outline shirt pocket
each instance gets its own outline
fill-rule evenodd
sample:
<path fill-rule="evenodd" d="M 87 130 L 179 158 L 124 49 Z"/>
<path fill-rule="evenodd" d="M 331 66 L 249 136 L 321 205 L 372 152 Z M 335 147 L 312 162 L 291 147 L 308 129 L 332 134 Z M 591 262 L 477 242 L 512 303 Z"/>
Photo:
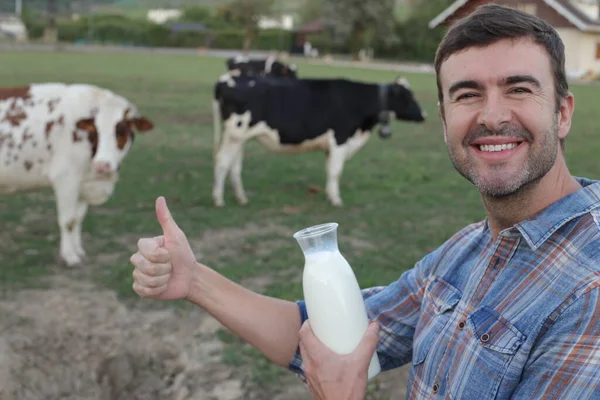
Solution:
<path fill-rule="evenodd" d="M 513 387 L 519 379 L 522 372 L 520 368 L 510 369 L 510 365 L 521 345 L 526 340 L 526 336 L 521 332 L 509 321 L 489 307 L 485 306 L 472 313 L 468 318 L 468 327 L 459 334 L 452 361 L 447 377 L 447 385 L 450 399 L 465 400 L 486 400 L 495 398 L 501 384 Z"/>
<path fill-rule="evenodd" d="M 460 291 L 440 277 L 435 277 L 427 287 L 424 295 L 421 315 L 418 323 L 416 327 L 413 346 L 413 365 L 419 365 L 424 361 L 434 341 L 438 339 L 440 333 L 449 320 L 455 307 L 461 299 L 461 295 Z"/>

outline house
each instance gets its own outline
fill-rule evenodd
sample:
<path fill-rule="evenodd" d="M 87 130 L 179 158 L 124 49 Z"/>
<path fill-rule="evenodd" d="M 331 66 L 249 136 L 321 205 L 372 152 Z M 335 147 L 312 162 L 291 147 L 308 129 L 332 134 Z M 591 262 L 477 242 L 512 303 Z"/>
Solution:
<path fill-rule="evenodd" d="M 26 42 L 28 38 L 28 34 L 27 29 L 24 23 L 19 16 L 12 14 L 6 14 L 0 13 L 0 40 L 5 39 L 12 41 L 22 42 Z"/>
<path fill-rule="evenodd" d="M 277 18 L 264 16 L 259 17 L 258 24 L 259 29 L 275 29 L 292 30 L 294 25 L 294 17 L 290 14 L 284 14 Z"/>
<path fill-rule="evenodd" d="M 569 78 L 574 79 L 581 78 L 585 76 L 594 76 L 600 73 L 600 23 L 598 5 L 596 0 L 499 0 L 492 1 L 485 0 L 457 0 L 428 23 L 431 29 L 440 26 L 448 26 L 454 21 L 467 15 L 481 5 L 492 2 L 514 7 L 538 16 L 549 22 L 555 28 L 565 45 L 566 61 L 566 71 Z"/>
<path fill-rule="evenodd" d="M 151 9 L 147 11 L 147 20 L 151 21 L 157 24 L 163 24 L 170 20 L 175 20 L 179 18 L 183 15 L 183 11 L 176 9 Z"/>
<path fill-rule="evenodd" d="M 310 39 L 310 35 L 317 35 L 327 30 L 327 27 L 323 19 L 320 18 L 294 29 L 292 36 L 292 46 L 290 50 L 290 54 L 301 54 L 309 56 L 318 56 L 318 50 L 313 48 Z"/>

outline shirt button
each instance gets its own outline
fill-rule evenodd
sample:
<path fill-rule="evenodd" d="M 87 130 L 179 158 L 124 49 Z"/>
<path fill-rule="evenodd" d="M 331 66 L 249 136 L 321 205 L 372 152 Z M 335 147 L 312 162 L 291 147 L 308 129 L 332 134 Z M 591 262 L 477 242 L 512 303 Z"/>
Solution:
<path fill-rule="evenodd" d="M 438 392 L 439 388 L 439 384 L 435 383 L 433 386 L 433 393 L 436 394 Z"/>
<path fill-rule="evenodd" d="M 464 329 L 464 328 L 466 324 L 464 320 L 462 321 L 460 321 L 458 325 L 458 326 L 461 330 Z"/>
<path fill-rule="evenodd" d="M 482 335 L 480 339 L 482 343 L 483 341 L 484 343 L 488 341 L 490 337 L 489 334 L 485 333 L 483 334 Z"/>

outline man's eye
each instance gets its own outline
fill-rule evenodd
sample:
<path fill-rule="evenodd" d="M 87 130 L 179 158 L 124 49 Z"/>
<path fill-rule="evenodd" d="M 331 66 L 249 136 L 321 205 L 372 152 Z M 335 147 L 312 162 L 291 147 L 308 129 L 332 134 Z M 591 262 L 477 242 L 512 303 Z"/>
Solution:
<path fill-rule="evenodd" d="M 529 93 L 530 91 L 529 89 L 522 87 L 512 88 L 512 92 L 519 93 Z"/>
<path fill-rule="evenodd" d="M 466 93 L 459 95 L 456 99 L 456 100 L 467 99 L 472 98 L 477 96 L 477 94 L 475 93 Z"/>

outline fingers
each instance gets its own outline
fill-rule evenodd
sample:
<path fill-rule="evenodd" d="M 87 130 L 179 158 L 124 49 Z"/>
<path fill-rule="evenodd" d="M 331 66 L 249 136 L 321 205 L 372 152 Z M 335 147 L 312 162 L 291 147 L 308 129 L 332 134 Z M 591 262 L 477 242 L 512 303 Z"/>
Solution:
<path fill-rule="evenodd" d="M 163 275 L 167 274 L 171 271 L 172 267 L 170 263 L 156 263 L 149 260 L 139 252 L 138 252 L 131 256 L 130 261 L 133 266 L 141 273 L 148 276 L 154 277 Z"/>
<path fill-rule="evenodd" d="M 375 321 L 372 321 L 365 332 L 361 341 L 357 347 L 354 352 L 354 357 L 361 359 L 370 359 L 373 355 L 377 347 L 379 339 L 379 322 Z"/>
<path fill-rule="evenodd" d="M 139 252 L 145 258 L 149 261 L 156 263 L 166 263 L 170 261 L 170 256 L 168 250 L 162 246 L 164 243 L 164 237 L 162 236 L 152 238 L 145 238 L 139 239 L 137 245 Z"/>
<path fill-rule="evenodd" d="M 170 263 L 154 263 L 145 258 L 139 251 L 131 257 L 130 261 L 134 266 L 133 277 L 134 281 L 133 285 L 133 289 L 140 297 L 153 297 L 159 295 L 167 289 L 167 285 L 171 277 L 170 273 L 172 268 Z"/>
<path fill-rule="evenodd" d="M 375 351 L 377 347 L 379 339 L 379 324 L 376 320 L 369 323 L 369 324 L 360 342 L 354 351 L 353 356 L 357 358 L 361 358 L 370 359 Z M 328 352 L 332 352 L 329 348 L 324 345 L 313 332 L 308 320 L 306 320 L 299 331 L 300 349 L 307 348 L 313 349 L 313 351 Z"/>
<path fill-rule="evenodd" d="M 143 286 L 136 282 L 134 282 L 133 285 L 133 290 L 141 297 L 154 297 L 159 295 L 165 291 L 166 289 L 166 285 L 160 287 L 154 288 Z"/>
<path fill-rule="evenodd" d="M 155 288 L 163 286 L 167 284 L 171 276 L 169 273 L 164 274 L 155 276 L 146 274 L 140 271 L 140 269 L 135 269 L 133 272 L 133 277 L 135 282 L 136 282 L 142 286 L 151 288 Z"/>

